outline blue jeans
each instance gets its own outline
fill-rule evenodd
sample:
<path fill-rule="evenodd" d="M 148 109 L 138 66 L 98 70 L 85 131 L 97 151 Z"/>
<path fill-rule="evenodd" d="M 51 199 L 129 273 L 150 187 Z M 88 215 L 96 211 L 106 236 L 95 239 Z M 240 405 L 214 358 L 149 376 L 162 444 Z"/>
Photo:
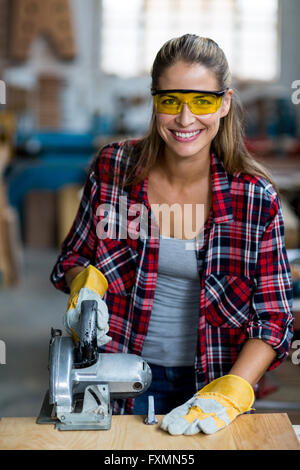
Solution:
<path fill-rule="evenodd" d="M 176 407 L 181 405 L 192 397 L 196 393 L 195 384 L 195 370 L 193 366 L 189 367 L 166 367 L 150 364 L 149 363 L 152 373 L 152 383 L 146 392 L 134 399 L 134 403 L 133 414 L 140 415 L 147 415 L 148 409 L 148 396 L 153 394 L 154 398 L 155 414 L 166 414 Z"/>

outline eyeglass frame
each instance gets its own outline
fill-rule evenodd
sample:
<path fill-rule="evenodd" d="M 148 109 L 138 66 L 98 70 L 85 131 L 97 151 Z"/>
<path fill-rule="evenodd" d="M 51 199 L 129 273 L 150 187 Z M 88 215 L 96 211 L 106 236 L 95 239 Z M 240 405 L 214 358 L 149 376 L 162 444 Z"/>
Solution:
<path fill-rule="evenodd" d="M 163 90 L 151 89 L 151 95 L 153 96 L 159 94 L 168 94 L 177 92 L 178 93 L 197 93 L 214 95 L 219 96 L 223 96 L 225 93 L 229 88 L 219 91 L 212 91 L 200 90 L 180 89 L 171 89 Z"/>
<path fill-rule="evenodd" d="M 158 90 L 153 88 L 151 89 L 151 93 L 155 101 L 155 96 L 158 95 L 167 95 L 171 97 L 172 93 L 190 94 L 192 93 L 197 95 L 198 94 L 215 96 L 218 100 L 223 97 L 226 92 L 229 88 L 227 87 L 226 89 L 219 91 L 210 91 L 200 90 L 180 89 Z M 182 111 L 182 106 L 185 102 L 181 101 L 181 106 L 177 113 L 170 113 L 161 111 L 162 113 L 167 114 L 178 114 Z M 214 112 L 216 112 L 219 108 L 221 105 L 221 101 L 218 107 Z M 196 113 L 190 109 L 194 114 L 195 114 L 199 115 L 199 113 Z M 207 114 L 208 113 L 201 113 L 200 114 L 200 115 Z M 155 106 L 157 110 L 156 102 Z"/>

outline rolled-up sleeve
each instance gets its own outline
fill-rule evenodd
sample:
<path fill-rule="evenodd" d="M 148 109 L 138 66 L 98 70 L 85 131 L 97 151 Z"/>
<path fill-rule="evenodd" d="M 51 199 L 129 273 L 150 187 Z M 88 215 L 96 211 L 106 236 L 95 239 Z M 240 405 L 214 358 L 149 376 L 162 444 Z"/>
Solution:
<path fill-rule="evenodd" d="M 249 338 L 257 338 L 262 340 L 272 346 L 276 353 L 276 358 L 268 369 L 271 370 L 278 366 L 287 356 L 289 351 L 291 341 L 293 334 L 293 325 L 294 319 L 292 313 L 292 283 L 289 264 L 284 241 L 284 222 L 280 203 L 277 193 L 271 200 L 269 208 L 269 216 L 265 226 L 265 230 L 262 236 L 260 245 L 255 278 L 255 286 L 252 301 L 252 311 L 251 318 L 247 326 L 247 333 Z"/>
<path fill-rule="evenodd" d="M 97 161 L 96 157 L 90 167 L 89 172 L 83 190 L 81 201 L 73 224 L 68 234 L 62 244 L 60 254 L 50 276 L 50 280 L 56 288 L 66 293 L 69 293 L 69 288 L 65 279 L 65 273 L 70 269 L 77 266 L 82 266 L 86 267 L 94 262 L 96 244 L 97 240 L 96 227 L 96 214 L 99 197 L 99 182 L 97 176 Z"/>

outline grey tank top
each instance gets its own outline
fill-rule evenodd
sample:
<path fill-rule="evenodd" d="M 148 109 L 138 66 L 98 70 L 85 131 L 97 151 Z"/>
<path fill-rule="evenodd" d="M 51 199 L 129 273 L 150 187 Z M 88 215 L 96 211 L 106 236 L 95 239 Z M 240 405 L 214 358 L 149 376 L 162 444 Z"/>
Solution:
<path fill-rule="evenodd" d="M 160 236 L 158 271 L 154 300 L 146 337 L 144 341 L 142 353 L 143 358 L 150 363 L 167 367 L 190 366 L 194 364 L 196 351 L 200 302 L 200 280 L 195 249 L 195 241 L 170 238 Z"/>

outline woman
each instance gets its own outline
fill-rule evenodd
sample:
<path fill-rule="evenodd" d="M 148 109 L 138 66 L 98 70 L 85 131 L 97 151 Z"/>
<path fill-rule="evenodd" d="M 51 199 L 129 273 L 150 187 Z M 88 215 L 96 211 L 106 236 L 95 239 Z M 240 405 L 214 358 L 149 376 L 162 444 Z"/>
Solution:
<path fill-rule="evenodd" d="M 292 336 L 292 296 L 290 272 L 284 244 L 284 229 L 279 197 L 269 175 L 249 154 L 244 146 L 239 106 L 232 89 L 229 68 L 223 52 L 213 40 L 188 34 L 167 42 L 157 54 L 152 71 L 153 114 L 149 132 L 143 139 L 111 144 L 102 149 L 92 164 L 77 217 L 62 247 L 62 252 L 50 277 L 57 288 L 71 294 L 65 321 L 68 331 L 76 331 L 81 300 L 95 297 L 99 303 L 98 324 L 98 344 L 103 352 L 122 352 L 142 355 L 150 364 L 154 376 L 151 388 L 137 399 L 115 404 L 115 412 L 146 414 L 147 395 L 154 394 L 157 414 L 166 414 L 161 427 L 173 434 L 193 434 L 200 431 L 211 433 L 227 425 L 239 414 L 250 410 L 254 399 L 253 389 L 264 373 L 279 365 L 287 356 Z"/>

